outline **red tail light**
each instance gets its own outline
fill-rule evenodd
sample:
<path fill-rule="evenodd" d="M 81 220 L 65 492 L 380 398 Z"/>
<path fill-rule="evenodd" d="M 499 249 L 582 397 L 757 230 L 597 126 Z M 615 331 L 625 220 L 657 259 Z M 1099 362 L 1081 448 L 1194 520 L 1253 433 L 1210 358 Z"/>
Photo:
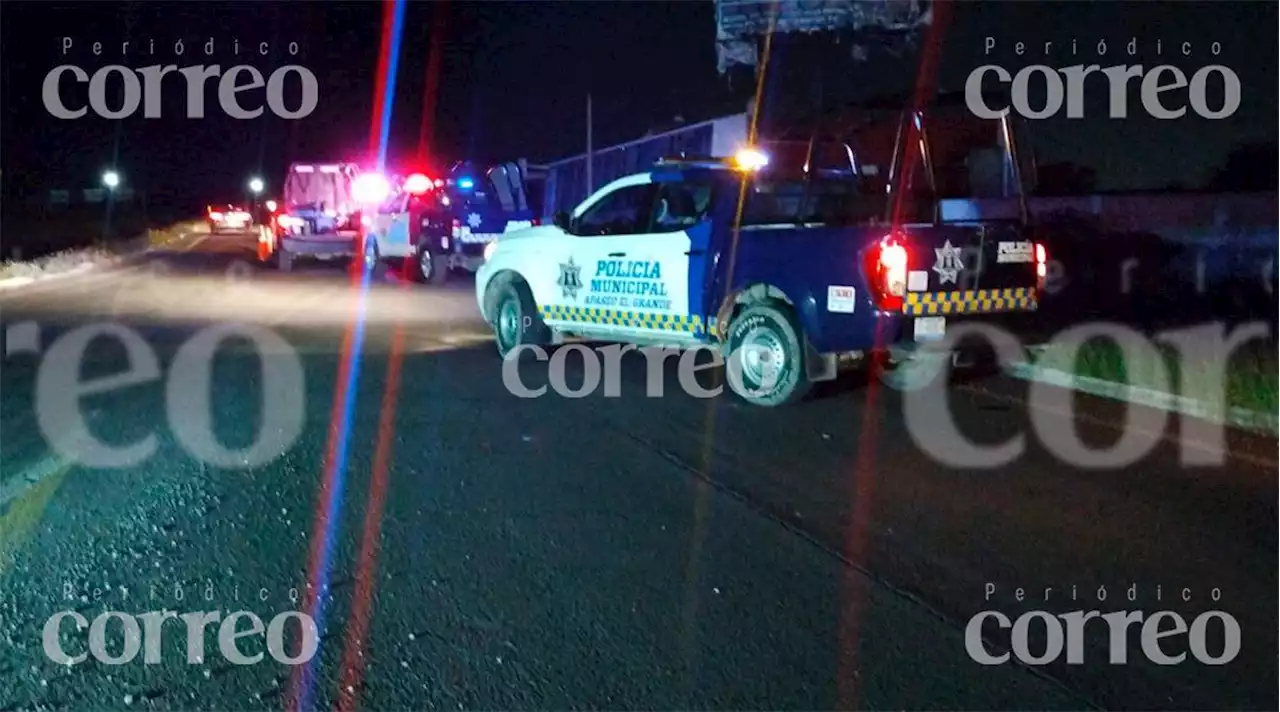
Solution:
<path fill-rule="evenodd" d="M 1042 243 L 1036 243 L 1035 248 L 1036 270 L 1038 285 L 1042 285 L 1047 275 L 1047 251 L 1045 247 Z"/>
<path fill-rule="evenodd" d="M 534 226 L 540 226 L 541 224 L 541 219 L 536 217 L 535 217 L 531 219 L 531 225 Z"/>
<path fill-rule="evenodd" d="M 883 310 L 896 311 L 902 308 L 906 288 L 909 254 L 905 240 L 901 236 L 890 235 L 881 239 L 879 243 L 866 252 L 864 260 L 864 270 L 868 286 L 878 307 Z"/>

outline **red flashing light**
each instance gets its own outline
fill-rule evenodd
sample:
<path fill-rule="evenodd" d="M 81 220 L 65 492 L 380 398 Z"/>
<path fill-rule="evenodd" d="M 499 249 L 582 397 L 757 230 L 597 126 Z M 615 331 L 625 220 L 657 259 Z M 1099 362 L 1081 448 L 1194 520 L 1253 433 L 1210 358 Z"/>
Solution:
<path fill-rule="evenodd" d="M 432 189 L 433 185 L 431 179 L 425 175 L 420 173 L 416 173 L 409 176 L 405 181 L 404 186 L 406 191 L 412 195 L 423 195 Z"/>

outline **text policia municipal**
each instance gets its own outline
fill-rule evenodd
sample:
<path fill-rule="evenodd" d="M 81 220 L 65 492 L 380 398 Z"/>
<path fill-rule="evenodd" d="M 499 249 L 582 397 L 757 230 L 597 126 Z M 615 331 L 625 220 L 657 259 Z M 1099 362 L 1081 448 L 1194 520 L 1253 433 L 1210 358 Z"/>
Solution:
<path fill-rule="evenodd" d="M 296 64 L 281 65 L 265 77 L 259 69 L 248 64 L 236 64 L 223 69 L 220 64 L 179 67 L 175 64 L 154 64 L 136 69 L 122 64 L 108 64 L 90 73 L 77 64 L 65 63 L 53 68 L 45 77 L 42 88 L 42 99 L 47 111 L 54 117 L 65 120 L 82 118 L 91 111 L 102 118 L 121 119 L 131 116 L 142 106 L 144 118 L 161 118 L 163 104 L 161 100 L 163 79 L 167 74 L 179 74 L 184 80 L 187 118 L 204 118 L 204 91 L 208 80 L 217 78 L 218 102 L 224 113 L 236 119 L 252 119 L 263 115 L 265 109 L 282 118 L 299 119 L 312 114 L 318 103 L 318 82 L 311 70 Z M 238 39 L 222 41 L 211 38 L 188 46 L 181 38 L 169 45 L 153 40 L 104 44 L 96 41 L 88 45 L 93 56 L 127 60 L 137 58 L 229 55 L 238 58 L 297 56 L 301 50 L 298 43 L 242 42 Z M 294 74 L 300 90 L 297 106 L 290 106 L 285 97 L 286 83 Z M 62 37 L 61 53 L 65 58 L 78 45 L 72 37 Z M 88 83 L 87 103 L 80 97 L 78 107 L 68 105 L 77 103 L 75 85 Z M 107 98 L 109 85 L 123 88 L 122 96 L 109 103 Z M 254 90 L 265 89 L 265 107 L 261 99 L 254 100 Z"/>

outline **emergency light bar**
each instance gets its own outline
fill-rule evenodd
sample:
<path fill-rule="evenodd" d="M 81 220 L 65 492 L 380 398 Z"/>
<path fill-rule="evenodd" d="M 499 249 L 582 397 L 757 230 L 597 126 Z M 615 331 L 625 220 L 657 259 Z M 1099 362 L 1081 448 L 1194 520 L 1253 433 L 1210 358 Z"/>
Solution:
<path fill-rule="evenodd" d="M 305 173 L 311 173 L 315 171 L 314 167 L 309 165 L 297 165 L 292 168 L 292 172 Z"/>
<path fill-rule="evenodd" d="M 735 166 L 743 170 L 757 170 L 768 165 L 769 159 L 765 153 L 753 148 L 748 147 L 739 150 L 735 155 L 733 159 Z"/>
<path fill-rule="evenodd" d="M 352 188 L 353 197 L 359 202 L 365 204 L 374 204 L 381 203 L 390 195 L 391 189 L 390 182 L 382 175 L 374 173 L 369 173 L 362 175 L 355 179 Z"/>
<path fill-rule="evenodd" d="M 430 178 L 423 174 L 413 174 L 406 178 L 404 184 L 404 189 L 409 193 L 413 195 L 423 195 L 432 189 L 433 184 Z"/>
<path fill-rule="evenodd" d="M 674 166 L 719 169 L 734 169 L 746 171 L 756 171 L 770 164 L 768 155 L 759 150 L 747 147 L 739 150 L 733 157 L 693 156 L 686 155 L 660 158 L 656 165 L 661 166 Z"/>
<path fill-rule="evenodd" d="M 339 167 L 335 165 L 320 166 L 320 173 L 339 173 Z"/>

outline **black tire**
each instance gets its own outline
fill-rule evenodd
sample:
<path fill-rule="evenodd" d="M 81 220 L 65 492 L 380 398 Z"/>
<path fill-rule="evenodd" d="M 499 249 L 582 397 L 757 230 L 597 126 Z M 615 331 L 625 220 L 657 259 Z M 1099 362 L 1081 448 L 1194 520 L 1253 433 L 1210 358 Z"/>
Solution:
<path fill-rule="evenodd" d="M 366 236 L 363 241 L 362 252 L 364 253 L 355 260 L 361 269 L 369 270 L 371 278 L 376 280 L 380 279 L 384 276 L 386 266 L 378 251 L 377 240 Z"/>
<path fill-rule="evenodd" d="M 774 407 L 798 402 L 806 396 L 813 385 L 807 375 L 805 341 L 793 313 L 785 304 L 764 303 L 746 307 L 733 320 L 727 335 L 728 357 L 726 364 L 730 388 L 742 399 L 753 405 Z"/>
<path fill-rule="evenodd" d="M 493 296 L 488 300 L 492 307 L 488 317 L 495 334 L 495 342 L 500 356 L 505 359 L 519 346 L 542 346 L 551 343 L 551 332 L 542 319 L 527 285 L 519 281 L 505 280 L 488 288 Z"/>
<path fill-rule="evenodd" d="M 414 260 L 414 273 L 418 281 L 434 286 L 441 286 L 447 282 L 450 271 L 446 259 L 437 251 L 431 248 L 431 240 L 423 240 L 418 245 Z"/>

